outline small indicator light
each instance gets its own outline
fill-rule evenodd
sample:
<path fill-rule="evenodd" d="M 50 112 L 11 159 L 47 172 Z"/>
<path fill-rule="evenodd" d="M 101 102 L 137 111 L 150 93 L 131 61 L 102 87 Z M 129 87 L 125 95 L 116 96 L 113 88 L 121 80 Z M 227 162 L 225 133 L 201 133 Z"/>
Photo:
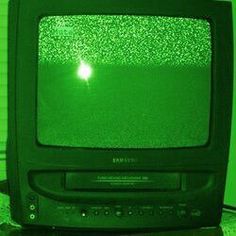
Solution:
<path fill-rule="evenodd" d="M 82 217 L 86 217 L 87 213 L 85 210 L 81 210 L 81 215 Z"/>

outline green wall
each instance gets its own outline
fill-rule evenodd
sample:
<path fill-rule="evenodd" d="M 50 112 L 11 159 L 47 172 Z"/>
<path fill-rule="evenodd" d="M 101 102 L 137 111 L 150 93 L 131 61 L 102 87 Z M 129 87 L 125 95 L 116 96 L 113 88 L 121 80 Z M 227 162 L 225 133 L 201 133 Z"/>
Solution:
<path fill-rule="evenodd" d="M 7 82 L 7 33 L 7 4 L 8 0 L 0 0 L 0 152 L 2 152 L 5 148 L 6 137 L 7 119 L 7 111 L 6 113 L 7 105 L 7 98 L 6 94 Z M 2 161 L 6 158 L 4 154 L 0 154 L 0 180 L 5 178 L 5 161 Z"/>
<path fill-rule="evenodd" d="M 5 161 L 1 160 L 0 161 L 0 180 L 7 178 L 6 177 L 6 171 L 4 170 L 6 170 L 5 166 L 6 168 L 5 163 Z M 4 158 L 6 156 L 4 155 L 0 155 L 0 158 Z"/>
<path fill-rule="evenodd" d="M 234 43 L 235 47 L 234 54 L 235 61 L 234 62 L 234 69 L 235 67 L 234 74 L 234 82 L 235 80 L 234 87 L 234 106 L 232 122 L 231 144 L 230 151 L 230 158 L 228 166 L 228 170 L 226 187 L 225 196 L 225 203 L 228 204 L 235 205 L 236 207 L 236 131 L 236 81 L 236 0 L 233 0 L 234 22 Z"/>

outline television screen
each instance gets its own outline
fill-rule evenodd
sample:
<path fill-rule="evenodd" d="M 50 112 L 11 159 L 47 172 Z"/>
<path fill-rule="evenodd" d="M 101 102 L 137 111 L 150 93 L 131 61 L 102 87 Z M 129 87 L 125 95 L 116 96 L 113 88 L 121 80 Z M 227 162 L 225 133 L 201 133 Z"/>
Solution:
<path fill-rule="evenodd" d="M 210 23 L 206 20 L 174 17 L 122 15 L 69 15 L 67 16 L 50 16 L 42 18 L 39 25 L 38 67 L 37 108 L 37 139 L 43 145 L 89 148 L 174 148 L 200 146 L 207 144 L 209 134 L 209 128 L 211 96 L 211 62 L 212 52 Z"/>

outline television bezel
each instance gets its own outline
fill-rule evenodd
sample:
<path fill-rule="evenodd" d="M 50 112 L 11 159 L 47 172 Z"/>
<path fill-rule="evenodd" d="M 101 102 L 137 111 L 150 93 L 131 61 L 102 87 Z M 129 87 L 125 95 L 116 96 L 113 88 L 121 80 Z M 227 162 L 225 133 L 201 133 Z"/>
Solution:
<path fill-rule="evenodd" d="M 78 0 L 69 2 L 65 0 L 11 0 L 9 15 L 9 72 L 8 89 L 9 105 L 8 112 L 9 116 L 8 135 L 8 173 L 18 177 L 21 171 L 27 172 L 31 169 L 41 170 L 157 170 L 174 169 L 178 170 L 187 169 L 213 169 L 227 165 L 230 137 L 232 101 L 233 75 L 233 48 L 232 25 L 232 10 L 230 2 L 215 1 L 177 0 L 173 1 L 169 0 L 119 0 Z M 209 141 L 205 146 L 185 148 L 145 149 L 121 149 L 75 148 L 40 145 L 37 140 L 37 82 L 38 50 L 38 33 L 39 21 L 45 16 L 68 15 L 77 15 L 80 14 L 113 14 L 150 15 L 204 19 L 210 21 L 212 36 L 212 77 L 211 112 Z"/>
<path fill-rule="evenodd" d="M 26 221 L 22 213 L 26 195 L 31 190 L 29 175 L 30 171 L 78 171 L 82 170 L 97 171 L 127 171 L 194 172 L 215 172 L 218 180 L 217 186 L 213 187 L 219 195 L 215 198 L 223 200 L 223 190 L 228 159 L 230 139 L 233 80 L 233 46 L 232 23 L 232 7 L 230 2 L 220 1 L 186 0 L 76 0 L 69 2 L 65 0 L 10 0 L 9 4 L 8 67 L 8 130 L 7 153 L 7 176 L 9 183 L 12 218 L 24 224 Z M 38 43 L 38 25 L 41 18 L 45 16 L 56 15 L 74 15 L 81 14 L 134 14 L 144 15 L 149 14 L 163 16 L 186 17 L 206 19 L 212 24 L 212 77 L 211 126 L 210 138 L 208 144 L 201 147 L 165 149 L 89 149 L 43 146 L 38 143 L 36 137 L 37 71 Z M 131 199 L 137 194 L 129 193 Z M 215 218 L 219 221 L 220 213 Z"/>

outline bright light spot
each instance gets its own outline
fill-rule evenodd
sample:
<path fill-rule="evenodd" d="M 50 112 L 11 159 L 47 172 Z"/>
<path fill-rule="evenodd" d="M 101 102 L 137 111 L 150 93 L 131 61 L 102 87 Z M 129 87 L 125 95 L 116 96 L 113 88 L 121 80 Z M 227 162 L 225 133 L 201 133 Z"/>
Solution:
<path fill-rule="evenodd" d="M 79 66 L 77 70 L 77 74 L 80 79 L 83 80 L 87 81 L 91 76 L 92 72 L 92 69 L 90 65 L 85 63 L 84 61 L 81 61 Z"/>

